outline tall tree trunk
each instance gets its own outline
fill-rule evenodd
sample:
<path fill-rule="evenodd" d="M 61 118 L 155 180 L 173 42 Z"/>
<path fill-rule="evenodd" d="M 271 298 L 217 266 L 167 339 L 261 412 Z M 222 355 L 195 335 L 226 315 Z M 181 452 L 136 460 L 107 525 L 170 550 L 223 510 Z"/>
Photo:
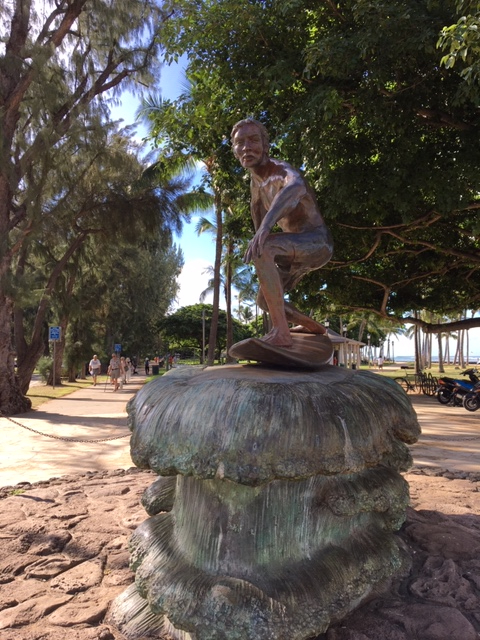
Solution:
<path fill-rule="evenodd" d="M 420 338 L 420 332 L 416 324 L 414 330 L 415 357 L 415 370 L 418 374 L 422 369 L 421 349 Z M 415 311 L 415 318 L 418 318 L 418 313 L 419 312 Z"/>
<path fill-rule="evenodd" d="M 262 316 L 263 334 L 267 334 L 271 329 L 272 327 L 270 317 L 268 313 L 263 311 Z"/>
<path fill-rule="evenodd" d="M 226 360 L 227 363 L 231 363 L 236 360 L 230 356 L 228 352 L 234 341 L 233 334 L 232 300 L 232 265 L 233 243 L 229 238 L 227 245 L 227 251 L 225 269 L 225 280 L 226 302 L 227 327 L 226 348 L 227 353 Z"/>
<path fill-rule="evenodd" d="M 204 364 L 205 360 L 205 309 L 203 309 L 202 312 L 202 340 L 200 350 L 200 364 Z"/>
<path fill-rule="evenodd" d="M 460 363 L 459 349 L 460 347 L 460 334 L 457 334 L 457 339 L 456 344 L 455 353 L 453 361 L 453 365 L 456 365 Z"/>
<path fill-rule="evenodd" d="M 15 353 L 13 347 L 12 325 L 13 303 L 7 293 L 8 281 L 8 276 L 10 272 L 12 259 L 12 252 L 9 246 L 10 216 L 10 207 L 13 196 L 9 177 L 10 169 L 4 160 L 0 165 L 0 411 L 5 415 L 11 415 L 28 411 L 31 407 L 31 401 L 24 396 L 15 372 Z M 5 145 L 7 133 L 4 129 L 2 134 Z"/>
<path fill-rule="evenodd" d="M 465 366 L 468 367 L 469 365 L 469 335 L 468 330 L 465 330 L 464 344 L 465 362 Z"/>
<path fill-rule="evenodd" d="M 459 364 L 462 369 L 463 369 L 465 365 L 464 362 L 464 332 L 465 331 L 461 330 L 459 331 L 458 344 Z"/>
<path fill-rule="evenodd" d="M 429 360 L 429 335 L 424 333 L 423 336 L 421 333 L 421 343 L 422 365 L 422 370 L 428 362 Z"/>
<path fill-rule="evenodd" d="M 23 393 L 27 392 L 35 366 L 43 353 L 44 335 L 46 327 L 47 315 L 50 309 L 50 300 L 57 281 L 67 263 L 84 242 L 87 236 L 87 232 L 81 232 L 69 245 L 61 259 L 56 263 L 51 272 L 41 298 L 38 304 L 32 333 L 28 344 L 25 336 L 23 318 L 23 310 L 15 308 L 15 337 L 18 359 L 18 378 Z M 18 273 L 21 274 L 23 269 L 22 263 L 23 257 L 19 261 Z"/>
<path fill-rule="evenodd" d="M 23 394 L 17 377 L 15 374 L 15 355 L 12 343 L 12 337 L 10 329 L 12 325 L 12 302 L 0 290 L 0 411 L 2 415 L 12 415 L 25 412 L 31 409 L 31 401 Z"/>
<path fill-rule="evenodd" d="M 25 72 L 22 64 L 11 64 L 17 53 L 25 44 L 30 22 L 31 2 L 16 2 L 12 23 L 11 36 L 5 53 L 10 59 L 7 64 L 8 74 L 4 79 L 0 113 L 0 127 L 2 134 L 0 172 L 0 410 L 5 414 L 11 415 L 24 412 L 30 409 L 31 403 L 24 395 L 27 391 L 35 364 L 30 366 L 34 359 L 33 353 L 24 357 L 23 361 L 31 370 L 29 375 L 27 370 L 23 368 L 17 354 L 18 376 L 15 375 L 11 332 L 13 308 L 13 302 L 7 293 L 8 281 L 13 259 L 18 253 L 21 240 L 14 246 L 9 245 L 10 232 L 20 223 L 25 215 L 25 210 L 21 208 L 13 212 L 12 205 L 15 191 L 21 179 L 20 165 L 15 165 L 12 152 L 14 136 L 18 123 L 22 102 L 35 76 L 35 65 L 31 65 Z M 49 56 L 53 55 L 54 49 L 60 45 L 85 5 L 87 0 L 79 0 L 69 5 L 58 26 L 49 35 Z M 28 165 L 29 159 L 26 151 L 22 160 L 24 166 Z M 33 145 L 28 151 L 32 154 Z"/>
<path fill-rule="evenodd" d="M 47 384 L 51 385 L 60 386 L 61 384 L 62 363 L 66 344 L 66 336 L 69 319 L 69 304 L 64 305 L 64 311 L 60 320 L 59 324 L 61 331 L 60 339 L 56 344 L 54 350 L 54 371 L 51 371 Z M 76 280 L 77 268 L 68 278 L 65 294 L 68 301 L 72 298 L 74 287 Z M 55 379 L 54 381 L 53 374 L 55 370 Z"/>
<path fill-rule="evenodd" d="M 363 334 L 364 331 L 366 326 L 366 319 L 364 318 L 363 317 L 361 321 L 359 327 L 357 340 L 360 342 L 362 342 Z"/>
<path fill-rule="evenodd" d="M 219 194 L 215 191 L 214 200 L 217 232 L 216 241 L 214 272 L 213 303 L 213 309 L 212 318 L 210 326 L 207 363 L 210 367 L 214 364 L 216 344 L 217 340 L 219 313 L 220 290 L 221 270 L 222 239 L 223 231 L 223 227 L 221 203 Z"/>
<path fill-rule="evenodd" d="M 439 370 L 440 374 L 445 372 L 444 367 L 444 362 L 442 346 L 442 335 L 440 332 L 437 334 L 438 346 Z"/>

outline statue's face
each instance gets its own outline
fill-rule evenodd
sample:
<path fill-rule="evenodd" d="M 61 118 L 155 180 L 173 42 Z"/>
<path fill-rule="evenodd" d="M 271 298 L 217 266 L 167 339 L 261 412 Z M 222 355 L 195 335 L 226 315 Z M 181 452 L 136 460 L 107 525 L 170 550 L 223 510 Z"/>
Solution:
<path fill-rule="evenodd" d="M 265 149 L 261 133 L 257 126 L 253 124 L 247 124 L 240 127 L 236 132 L 233 139 L 233 150 L 234 154 L 239 160 L 242 166 L 247 169 L 255 167 L 264 163 L 268 159 L 267 149 Z"/>

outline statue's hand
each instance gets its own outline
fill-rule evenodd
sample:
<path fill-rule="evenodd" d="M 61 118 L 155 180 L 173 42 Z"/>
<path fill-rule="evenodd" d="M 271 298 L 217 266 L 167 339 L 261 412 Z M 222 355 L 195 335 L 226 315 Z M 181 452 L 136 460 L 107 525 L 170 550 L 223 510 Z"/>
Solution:
<path fill-rule="evenodd" d="M 251 246 L 253 241 L 254 240 L 250 241 L 246 251 L 243 258 L 243 262 L 246 264 L 249 264 L 252 260 L 252 248 Z"/>
<path fill-rule="evenodd" d="M 264 228 L 260 227 L 253 238 L 250 242 L 247 249 L 243 259 L 244 263 L 248 264 L 249 263 L 256 258 L 260 257 L 263 251 L 265 241 L 269 234 L 269 230 Z"/>

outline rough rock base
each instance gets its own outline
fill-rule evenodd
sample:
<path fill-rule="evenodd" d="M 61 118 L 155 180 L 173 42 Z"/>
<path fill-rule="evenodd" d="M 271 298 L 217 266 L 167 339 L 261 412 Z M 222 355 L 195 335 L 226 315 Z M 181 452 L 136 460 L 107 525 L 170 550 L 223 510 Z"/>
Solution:
<path fill-rule="evenodd" d="M 151 472 L 133 469 L 128 472 L 95 473 L 0 489 L 0 637 L 4 640 L 125 640 L 125 635 L 105 621 L 105 614 L 112 600 L 133 583 L 133 573 L 128 569 L 129 554 L 126 548 L 133 529 L 145 519 L 145 511 L 139 504 L 142 493 L 156 478 Z M 413 560 L 411 573 L 396 582 L 383 594 L 372 594 L 372 599 L 340 623 L 332 625 L 318 640 L 411 640 L 416 637 L 426 640 L 478 640 L 480 629 L 480 474 L 470 474 L 425 469 L 412 471 L 405 476 L 410 486 L 411 508 L 407 510 L 407 519 L 397 537 L 408 549 Z M 63 575 L 63 586 L 67 584 L 69 563 L 76 563 L 83 580 L 76 579 L 66 602 L 59 597 L 58 582 Z M 38 562 L 51 567 L 36 578 L 32 575 Z"/>

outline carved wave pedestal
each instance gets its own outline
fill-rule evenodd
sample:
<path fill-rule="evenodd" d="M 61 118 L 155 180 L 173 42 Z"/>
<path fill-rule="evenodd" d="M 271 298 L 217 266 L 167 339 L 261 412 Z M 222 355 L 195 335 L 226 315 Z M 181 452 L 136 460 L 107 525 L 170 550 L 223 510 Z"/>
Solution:
<path fill-rule="evenodd" d="M 325 631 L 331 623 L 345 616 L 405 566 L 406 560 L 396 542 L 394 532 L 404 523 L 409 488 L 399 472 L 408 469 L 412 461 L 405 443 L 414 443 L 420 433 L 416 416 L 404 392 L 396 384 L 374 374 L 325 366 L 314 372 L 289 371 L 238 365 L 230 367 L 177 369 L 143 388 L 129 405 L 132 459 L 138 467 L 154 469 L 161 477 L 148 489 L 142 501 L 151 517 L 136 530 L 131 540 L 131 562 L 136 582 L 114 601 L 109 618 L 128 639 L 155 638 L 166 640 L 305 640 Z"/>

